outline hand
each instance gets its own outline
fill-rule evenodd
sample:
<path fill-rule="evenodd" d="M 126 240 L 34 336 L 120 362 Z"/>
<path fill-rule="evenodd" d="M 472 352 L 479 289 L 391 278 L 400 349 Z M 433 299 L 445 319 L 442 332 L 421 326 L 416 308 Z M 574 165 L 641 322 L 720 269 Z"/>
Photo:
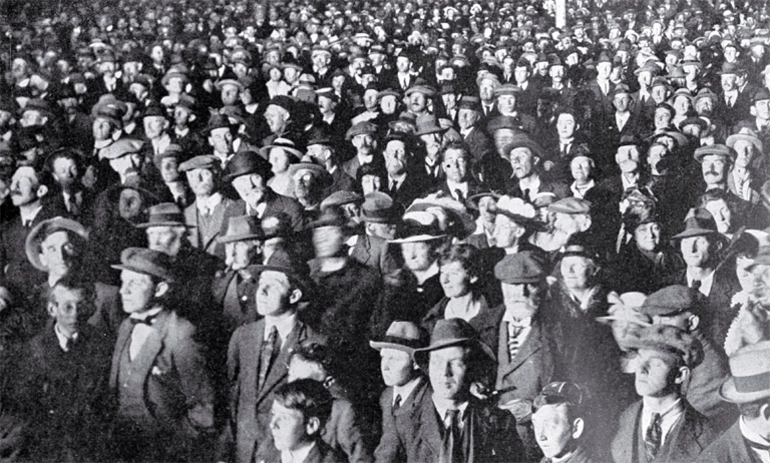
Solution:
<path fill-rule="evenodd" d="M 481 400 L 487 400 L 490 396 L 491 390 L 482 383 L 477 381 L 471 384 L 470 389 L 470 393 L 474 396 Z"/>
<path fill-rule="evenodd" d="M 543 163 L 543 167 L 545 170 L 546 171 L 550 171 L 554 166 L 555 165 L 553 161 L 548 160 Z"/>

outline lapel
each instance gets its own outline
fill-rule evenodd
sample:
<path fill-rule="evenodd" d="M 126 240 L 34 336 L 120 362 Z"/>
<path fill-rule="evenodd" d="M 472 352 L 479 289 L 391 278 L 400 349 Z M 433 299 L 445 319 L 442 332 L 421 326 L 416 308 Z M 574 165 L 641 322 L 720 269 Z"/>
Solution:
<path fill-rule="evenodd" d="M 656 459 L 658 461 L 682 461 L 686 460 L 688 456 L 699 454 L 703 449 L 697 439 L 703 432 L 702 426 L 698 422 L 694 409 L 683 399 L 684 412 L 678 423 L 674 427 L 671 431 L 660 453 Z"/>
<path fill-rule="evenodd" d="M 226 302 L 233 299 L 238 300 L 237 287 L 237 279 L 236 277 L 237 271 L 229 270 L 220 280 L 216 281 L 218 291 L 214 291 L 214 294 L 221 294 L 220 300 L 216 301 L 221 305 L 225 305 Z"/>
<path fill-rule="evenodd" d="M 359 238 L 356 243 L 353 250 L 353 257 L 360 262 L 364 263 L 365 265 L 369 262 L 371 255 L 370 248 L 371 250 L 371 241 L 368 236 L 369 235 L 365 234 L 359 234 Z"/>
<path fill-rule="evenodd" d="M 137 356 L 132 363 L 137 367 L 137 373 L 142 377 L 146 377 L 154 363 L 155 359 L 163 346 L 163 340 L 168 329 L 168 325 L 172 314 L 165 309 L 157 317 L 155 322 L 152 326 L 153 329 L 142 346 Z M 110 385 L 115 387 L 122 350 L 129 347 L 132 330 L 134 326 L 130 319 L 125 319 L 121 325 L 119 331 L 118 338 L 113 356 L 112 368 L 110 376 Z"/>
<path fill-rule="evenodd" d="M 613 443 L 613 456 L 615 459 L 615 463 L 633 463 L 635 454 L 637 450 L 637 438 L 641 421 L 642 402 L 638 401 L 630 407 L 628 411 L 621 416 L 620 428 Z"/>
<path fill-rule="evenodd" d="M 132 322 L 128 319 L 124 319 L 119 328 L 117 339 L 113 355 L 110 375 L 109 384 L 111 388 L 117 388 L 117 376 L 119 368 L 120 357 L 124 348 L 128 348 L 128 344 L 133 326 Z"/>
<path fill-rule="evenodd" d="M 415 387 L 411 393 L 402 404 L 398 410 L 393 413 L 396 416 L 407 415 L 412 413 L 415 408 L 424 402 L 423 398 L 428 391 L 430 391 L 425 377 L 420 377 L 419 384 Z M 392 407 L 393 394 L 393 390 L 391 387 L 390 390 L 389 400 L 388 404 Z"/>
<path fill-rule="evenodd" d="M 217 243 L 216 241 L 220 233 L 221 226 L 224 220 L 225 209 L 227 208 L 227 199 L 223 198 L 221 204 L 213 210 L 209 223 L 209 229 L 213 232 L 210 236 L 204 237 L 205 241 L 201 249 L 206 250 L 210 247 L 215 247 Z"/>
<path fill-rule="evenodd" d="M 193 202 L 186 208 L 184 212 L 185 217 L 185 221 L 188 225 L 192 225 L 188 229 L 189 236 L 189 240 L 193 245 L 197 247 L 199 243 L 200 239 L 198 217 L 198 213 L 196 205 L 194 199 Z"/>
<path fill-rule="evenodd" d="M 529 334 L 520 348 L 515 357 L 508 365 L 507 371 L 504 373 L 503 377 L 510 375 L 524 363 L 528 359 L 543 347 L 542 338 L 541 340 L 542 332 L 541 322 L 538 319 L 534 320 Z M 500 331 L 500 341 L 502 346 L 507 346 L 508 332 L 506 323 L 502 321 Z"/>
<path fill-rule="evenodd" d="M 301 344 L 307 336 L 306 330 L 303 323 L 297 321 L 296 325 L 288 336 L 274 362 L 261 390 L 257 391 L 257 402 L 259 403 L 283 381 L 284 381 L 288 373 L 287 362 L 289 357 L 295 346 Z M 257 339 L 255 340 L 257 347 L 254 362 L 248 364 L 259 367 L 259 359 L 261 352 L 261 347 L 264 336 L 265 325 L 263 321 L 257 328 Z"/>
<path fill-rule="evenodd" d="M 430 395 L 425 395 L 422 401 L 419 419 L 417 420 L 418 428 L 415 433 L 417 444 L 421 441 L 433 452 L 434 456 L 430 461 L 437 461 L 440 455 L 442 439 L 441 433 L 439 429 L 439 422 L 436 409 Z"/>

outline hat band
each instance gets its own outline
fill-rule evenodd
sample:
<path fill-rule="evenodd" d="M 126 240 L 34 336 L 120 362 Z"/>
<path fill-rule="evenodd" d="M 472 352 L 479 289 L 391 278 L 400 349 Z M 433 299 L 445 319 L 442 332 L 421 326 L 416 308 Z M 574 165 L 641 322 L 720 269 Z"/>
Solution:
<path fill-rule="evenodd" d="M 419 340 L 408 339 L 389 335 L 385 335 L 382 339 L 374 342 L 382 343 L 395 344 L 410 348 L 415 349 L 422 347 Z"/>
<path fill-rule="evenodd" d="M 749 376 L 738 377 L 734 377 L 734 381 L 737 393 L 753 393 L 767 391 L 770 386 L 770 372 L 766 372 L 761 374 Z"/>
<path fill-rule="evenodd" d="M 149 217 L 149 224 L 159 223 L 178 222 L 183 225 L 185 223 L 184 216 L 176 213 L 170 214 L 154 214 Z"/>

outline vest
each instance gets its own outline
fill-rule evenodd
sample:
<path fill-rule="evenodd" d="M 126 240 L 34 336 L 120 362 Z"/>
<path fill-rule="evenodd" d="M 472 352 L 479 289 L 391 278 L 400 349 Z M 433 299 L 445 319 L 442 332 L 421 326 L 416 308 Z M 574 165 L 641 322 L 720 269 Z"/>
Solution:
<path fill-rule="evenodd" d="M 129 347 L 131 340 L 130 335 L 127 340 L 121 349 L 117 381 L 118 416 L 123 419 L 137 424 L 143 427 L 155 427 L 157 424 L 149 409 L 144 399 L 145 383 L 145 378 L 141 376 L 137 370 L 136 363 L 131 361 L 129 355 Z"/>

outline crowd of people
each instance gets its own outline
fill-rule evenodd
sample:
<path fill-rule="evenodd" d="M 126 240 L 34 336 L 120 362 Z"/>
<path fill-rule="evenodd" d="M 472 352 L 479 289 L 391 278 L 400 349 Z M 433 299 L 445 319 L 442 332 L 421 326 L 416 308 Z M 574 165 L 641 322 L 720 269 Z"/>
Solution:
<path fill-rule="evenodd" d="M 770 53 L 769 8 L 760 2 L 664 0 L 641 3 L 567 1 L 566 27 L 557 27 L 555 2 L 314 1 L 86 2 L 7 2 L 0 4 L 0 375 L 0 461 L 69 462 L 323 462 L 770 463 Z"/>

